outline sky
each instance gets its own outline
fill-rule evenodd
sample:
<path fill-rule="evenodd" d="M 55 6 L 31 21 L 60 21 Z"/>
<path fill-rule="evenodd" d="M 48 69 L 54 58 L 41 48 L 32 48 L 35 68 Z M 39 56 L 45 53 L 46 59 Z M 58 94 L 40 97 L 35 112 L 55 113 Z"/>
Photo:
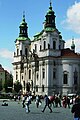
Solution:
<path fill-rule="evenodd" d="M 24 10 L 25 12 L 25 18 L 28 25 L 28 37 L 32 39 L 35 34 L 39 32 L 43 29 L 43 23 L 45 19 L 45 16 L 49 8 L 50 2 L 50 0 L 13 0 L 0 0 L 0 63 L 4 69 L 10 71 L 8 72 L 13 72 L 13 68 L 12 64 L 13 60 L 13 54 L 15 50 L 15 41 L 16 39 L 19 35 L 19 26 L 22 20 L 23 12 Z M 52 4 L 53 11 L 54 11 L 56 16 L 55 20 L 57 29 L 60 31 L 63 39 L 66 42 L 64 46 L 70 48 L 72 40 L 73 39 L 74 39 L 75 47 L 76 47 L 75 50 L 77 53 L 80 53 L 80 1 L 78 0 L 51 0 Z"/>

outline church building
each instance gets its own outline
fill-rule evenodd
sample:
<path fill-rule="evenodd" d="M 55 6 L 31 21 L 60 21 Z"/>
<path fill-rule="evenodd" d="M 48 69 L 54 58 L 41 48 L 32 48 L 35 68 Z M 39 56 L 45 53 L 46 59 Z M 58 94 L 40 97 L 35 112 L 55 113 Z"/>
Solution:
<path fill-rule="evenodd" d="M 33 40 L 30 40 L 29 36 L 28 35 L 28 26 L 25 20 L 25 15 L 23 14 L 22 22 L 20 23 L 19 30 L 20 28 L 19 36 L 15 41 L 15 48 L 13 65 L 14 78 L 13 79 L 15 83 L 18 79 L 22 86 L 22 92 L 25 93 L 30 91 L 35 94 L 43 95 L 48 94 L 48 95 L 59 94 L 57 93 L 66 95 L 70 93 L 77 93 L 80 89 L 80 54 L 76 53 L 75 52 L 75 47 L 74 40 L 72 40 L 71 49 L 69 48 L 65 48 L 65 42 L 62 37 L 61 32 L 56 28 L 55 17 L 55 12 L 53 11 L 51 1 L 49 7 L 47 14 L 46 12 L 44 23 L 44 27 L 41 32 L 35 35 Z"/>

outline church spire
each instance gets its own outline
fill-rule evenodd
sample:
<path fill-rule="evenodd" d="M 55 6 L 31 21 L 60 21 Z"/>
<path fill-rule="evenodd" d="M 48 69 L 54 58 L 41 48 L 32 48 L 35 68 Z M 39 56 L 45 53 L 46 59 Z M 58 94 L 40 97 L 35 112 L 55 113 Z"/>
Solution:
<path fill-rule="evenodd" d="M 19 37 L 27 37 L 28 39 L 27 27 L 28 29 L 27 24 L 25 21 L 25 11 L 23 11 L 23 15 L 22 22 L 21 22 L 19 27 L 20 29 Z"/>
<path fill-rule="evenodd" d="M 49 9 L 52 10 L 52 4 L 51 0 L 50 1 L 50 5 Z"/>
<path fill-rule="evenodd" d="M 50 4 L 49 9 L 45 17 L 46 17 L 45 24 L 44 28 L 56 28 L 55 23 L 55 18 L 54 11 L 52 9 L 52 5 L 51 0 L 50 0 Z"/>
<path fill-rule="evenodd" d="M 23 19 L 22 19 L 25 23 L 25 11 L 23 11 Z"/>
<path fill-rule="evenodd" d="M 72 38 L 71 50 L 75 52 L 75 49 L 74 38 Z"/>

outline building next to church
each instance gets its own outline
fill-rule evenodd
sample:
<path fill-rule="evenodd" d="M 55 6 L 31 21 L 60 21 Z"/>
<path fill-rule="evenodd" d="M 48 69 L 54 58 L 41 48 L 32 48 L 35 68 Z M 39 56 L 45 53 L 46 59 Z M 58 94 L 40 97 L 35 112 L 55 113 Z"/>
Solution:
<path fill-rule="evenodd" d="M 33 40 L 30 40 L 29 36 L 28 35 L 28 26 L 25 20 L 25 16 L 23 13 L 23 17 L 22 22 L 21 22 L 19 27 L 20 31 L 19 36 L 15 41 L 15 48 L 13 65 L 14 77 L 14 82 L 18 80 L 22 84 L 23 88 L 22 89 L 23 93 L 25 93 L 31 91 L 35 93 L 36 94 L 43 95 L 47 93 L 49 95 L 58 94 L 63 94 L 67 95 L 69 93 L 77 93 L 80 89 L 80 54 L 76 53 L 75 52 L 75 47 L 74 40 L 72 40 L 72 42 L 71 49 L 67 48 L 65 48 L 65 42 L 62 37 L 61 32 L 56 28 L 55 17 L 55 12 L 53 11 L 51 1 L 50 4 L 48 12 L 46 14 L 44 23 L 44 27 L 41 32 L 35 35 Z"/>
<path fill-rule="evenodd" d="M 11 73 L 10 73 L 2 67 L 1 63 L 0 65 L 0 93 L 8 92 L 12 92 L 13 81 L 13 77 Z"/>

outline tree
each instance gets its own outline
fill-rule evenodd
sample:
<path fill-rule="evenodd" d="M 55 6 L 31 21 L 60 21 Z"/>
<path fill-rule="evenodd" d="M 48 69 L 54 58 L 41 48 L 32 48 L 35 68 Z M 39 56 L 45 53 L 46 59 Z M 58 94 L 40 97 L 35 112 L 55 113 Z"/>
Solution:
<path fill-rule="evenodd" d="M 18 93 L 21 89 L 22 91 L 22 86 L 20 82 L 19 81 L 18 79 L 14 84 L 14 88 L 15 92 L 17 92 Z"/>
<path fill-rule="evenodd" d="M 0 81 L 0 92 L 2 89 L 2 81 Z"/>
<path fill-rule="evenodd" d="M 5 92 L 12 92 L 13 82 L 13 77 L 11 73 L 7 79 L 6 79 L 4 84 Z"/>

